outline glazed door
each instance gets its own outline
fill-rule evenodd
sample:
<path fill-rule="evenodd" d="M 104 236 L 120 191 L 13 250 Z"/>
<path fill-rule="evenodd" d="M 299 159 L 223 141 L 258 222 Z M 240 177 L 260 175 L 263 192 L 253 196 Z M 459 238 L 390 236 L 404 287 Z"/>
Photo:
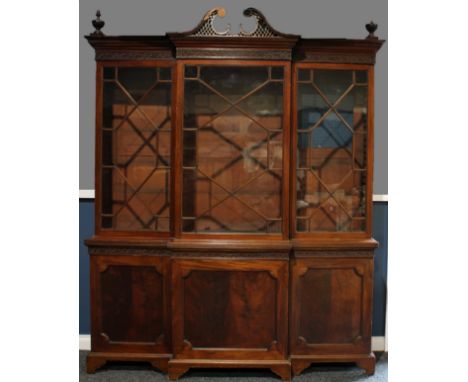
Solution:
<path fill-rule="evenodd" d="M 186 237 L 211 235 L 216 237 L 245 235 L 287 237 L 288 214 L 289 118 L 289 65 L 282 62 L 251 62 L 189 61 L 178 66 L 181 91 L 183 95 L 183 116 L 179 115 L 180 139 L 183 143 L 181 150 L 181 189 L 182 201 L 179 212 L 181 219 L 179 230 Z"/>
<path fill-rule="evenodd" d="M 293 146 L 293 195 L 291 207 L 293 219 L 291 228 L 297 238 L 328 235 L 341 236 L 370 237 L 371 233 L 373 147 L 373 67 L 364 65 L 300 63 L 295 65 L 294 77 Z"/>
<path fill-rule="evenodd" d="M 168 236 L 170 231 L 171 175 L 172 164 L 171 157 L 173 70 L 170 63 L 159 62 L 98 64 L 97 98 L 96 175 L 96 228 L 98 233 L 111 234 L 115 232 L 141 235 Z"/>

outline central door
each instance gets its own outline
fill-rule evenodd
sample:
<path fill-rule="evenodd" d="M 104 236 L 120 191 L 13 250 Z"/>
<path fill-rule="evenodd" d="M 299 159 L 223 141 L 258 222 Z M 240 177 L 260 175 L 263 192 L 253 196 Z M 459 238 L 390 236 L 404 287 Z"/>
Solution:
<path fill-rule="evenodd" d="M 172 275 L 173 297 L 173 350 L 175 358 L 196 359 L 210 358 L 227 359 L 284 359 L 287 354 L 287 312 L 288 260 L 282 260 L 181 259 L 173 260 Z"/>
<path fill-rule="evenodd" d="M 281 236 L 287 234 L 287 203 L 283 202 L 288 190 L 285 167 L 289 162 L 289 106 L 289 64 L 277 62 L 259 63 L 243 62 L 214 64 L 204 61 L 186 62 L 180 67 L 183 77 L 183 93 L 182 143 L 182 176 L 181 235 L 216 235 L 220 234 Z"/>

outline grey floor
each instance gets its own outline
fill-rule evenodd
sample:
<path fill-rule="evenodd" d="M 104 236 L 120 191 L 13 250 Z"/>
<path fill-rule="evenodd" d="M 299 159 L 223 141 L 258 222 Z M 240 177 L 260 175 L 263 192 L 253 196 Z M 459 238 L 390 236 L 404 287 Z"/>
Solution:
<path fill-rule="evenodd" d="M 375 375 L 367 377 L 364 371 L 352 365 L 315 365 L 306 370 L 299 376 L 294 378 L 294 382 L 308 381 L 319 382 L 387 382 L 388 366 L 388 354 L 381 354 L 376 356 L 378 360 Z M 79 351 L 80 382 L 141 382 L 145 381 L 158 382 L 163 381 L 167 382 L 168 378 L 163 374 L 151 368 L 149 364 L 141 363 L 114 363 L 108 364 L 94 374 L 87 374 L 85 370 L 85 365 L 86 351 Z M 199 369 L 197 370 L 191 370 L 179 379 L 181 382 L 185 381 L 190 382 L 210 382 L 208 381 L 237 382 L 243 381 L 252 382 L 281 382 L 281 380 L 268 370 L 241 370 Z"/>

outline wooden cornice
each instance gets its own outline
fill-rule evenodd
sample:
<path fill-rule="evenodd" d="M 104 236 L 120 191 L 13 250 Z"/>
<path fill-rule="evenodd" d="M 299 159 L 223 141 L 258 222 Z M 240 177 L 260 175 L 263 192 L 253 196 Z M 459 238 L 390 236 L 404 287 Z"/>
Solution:
<path fill-rule="evenodd" d="M 377 25 L 372 23 L 365 25 L 370 34 L 364 39 L 304 39 L 298 35 L 286 34 L 278 31 L 270 25 L 263 14 L 254 8 L 247 8 L 244 12 L 244 16 L 256 18 L 257 23 L 253 30 L 245 31 L 241 24 L 239 33 L 232 35 L 229 24 L 226 30 L 220 32 L 215 29 L 213 21 L 216 17 L 224 17 L 226 11 L 222 8 L 214 8 L 206 13 L 198 25 L 190 31 L 168 33 L 164 36 L 106 36 L 101 30 L 105 23 L 99 17 L 92 22 L 96 29 L 93 33 L 85 37 L 95 50 L 97 61 L 114 60 L 188 59 L 192 58 L 223 59 L 247 59 L 282 60 L 304 62 L 356 63 L 369 64 L 375 63 L 375 55 L 385 41 L 374 36 Z"/>
<path fill-rule="evenodd" d="M 377 51 L 378 51 L 386 40 L 372 39 L 301 39 L 295 47 L 293 61 L 316 62 L 326 62 L 362 64 L 374 64 Z"/>
<path fill-rule="evenodd" d="M 162 59 L 174 59 L 173 46 L 166 36 L 101 36 L 89 35 L 85 37 L 95 50 L 95 57 L 96 61 L 107 60 L 139 60 Z"/>
<path fill-rule="evenodd" d="M 89 35 L 85 38 L 96 51 L 96 60 L 136 60 L 190 58 L 247 59 L 272 59 L 289 60 L 297 62 L 319 62 L 363 64 L 374 64 L 377 52 L 386 40 L 350 39 L 280 39 L 262 38 L 210 37 L 193 38 L 189 37 L 149 36 L 95 36 Z"/>

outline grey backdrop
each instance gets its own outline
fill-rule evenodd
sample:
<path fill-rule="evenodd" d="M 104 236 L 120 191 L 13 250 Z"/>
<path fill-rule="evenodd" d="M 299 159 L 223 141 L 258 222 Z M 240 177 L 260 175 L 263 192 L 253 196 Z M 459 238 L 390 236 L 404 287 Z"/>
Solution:
<path fill-rule="evenodd" d="M 308 38 L 363 38 L 367 35 L 365 24 L 371 20 L 380 25 L 376 33 L 380 38 L 387 40 L 388 26 L 387 0 L 252 0 L 248 1 L 240 0 L 233 1 L 219 0 L 169 0 L 165 1 L 145 0 L 80 0 L 80 45 L 80 133 L 79 137 L 80 151 L 80 166 L 79 177 L 80 189 L 94 189 L 94 124 L 95 102 L 95 71 L 94 52 L 83 36 L 93 31 L 91 21 L 94 17 L 96 9 L 102 9 L 102 18 L 106 23 L 103 32 L 109 35 L 162 35 L 169 31 L 185 31 L 191 29 L 199 22 L 206 11 L 216 6 L 226 7 L 227 14 L 220 24 L 220 31 L 225 23 L 231 23 L 234 32 L 240 22 L 247 28 L 253 25 L 241 13 L 246 8 L 252 6 L 263 12 L 274 28 L 286 33 L 298 34 Z M 375 159 L 374 194 L 387 194 L 387 146 L 388 116 L 387 112 L 388 62 L 388 41 L 378 53 L 375 69 Z"/>

